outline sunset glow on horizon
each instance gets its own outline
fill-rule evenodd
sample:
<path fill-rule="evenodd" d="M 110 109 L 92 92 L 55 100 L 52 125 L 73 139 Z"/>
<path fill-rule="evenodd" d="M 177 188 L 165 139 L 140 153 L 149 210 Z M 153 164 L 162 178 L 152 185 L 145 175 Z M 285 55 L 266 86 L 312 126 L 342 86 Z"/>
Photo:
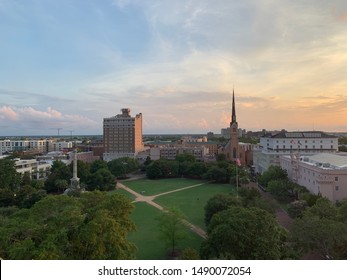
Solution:
<path fill-rule="evenodd" d="M 102 120 L 120 113 L 121 108 L 130 108 L 132 116 L 141 112 L 143 116 L 143 130 L 144 134 L 163 133 L 205 133 L 209 131 L 220 133 L 220 129 L 229 126 L 231 111 L 231 93 L 235 90 L 237 119 L 240 128 L 255 131 L 263 129 L 274 130 L 285 129 L 289 131 L 319 130 L 330 132 L 347 132 L 347 2 L 343 0 L 324 1 L 320 0 L 262 0 L 226 1 L 193 0 L 185 1 L 154 0 L 138 1 L 134 0 L 38 1 L 0 0 L 0 136 L 13 135 L 35 135 L 54 134 L 54 128 L 63 128 L 63 133 L 73 129 L 75 134 L 102 134 Z"/>

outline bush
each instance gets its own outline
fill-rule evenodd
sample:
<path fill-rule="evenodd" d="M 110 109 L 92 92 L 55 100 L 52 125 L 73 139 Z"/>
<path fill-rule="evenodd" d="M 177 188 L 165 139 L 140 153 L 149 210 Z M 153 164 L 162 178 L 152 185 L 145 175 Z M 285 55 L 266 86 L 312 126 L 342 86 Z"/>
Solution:
<path fill-rule="evenodd" d="M 289 216 L 294 219 L 298 218 L 302 218 L 305 210 L 308 208 L 308 205 L 306 201 L 304 200 L 298 200 L 293 202 L 292 202 L 289 204 L 288 211 Z"/>

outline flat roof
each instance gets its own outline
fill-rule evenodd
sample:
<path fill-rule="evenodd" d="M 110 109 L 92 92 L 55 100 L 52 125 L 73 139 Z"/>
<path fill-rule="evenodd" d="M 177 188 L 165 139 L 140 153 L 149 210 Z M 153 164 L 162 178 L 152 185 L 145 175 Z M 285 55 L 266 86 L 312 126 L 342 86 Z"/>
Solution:
<path fill-rule="evenodd" d="M 320 131 L 302 131 L 304 132 L 297 131 L 291 132 L 283 131 L 276 134 L 268 134 L 264 136 L 261 137 L 264 138 L 284 138 L 288 139 L 295 138 L 314 138 L 312 139 L 321 138 L 339 138 L 336 136 L 327 134 L 327 133 Z"/>
<path fill-rule="evenodd" d="M 310 163 L 317 164 L 322 164 L 322 168 L 323 167 L 329 168 L 329 164 L 331 168 L 332 167 L 339 169 L 343 169 L 347 168 L 347 156 L 343 155 L 326 153 L 322 153 L 318 154 L 306 157 L 303 157 L 303 161 L 305 162 L 305 158 L 308 158 Z"/>

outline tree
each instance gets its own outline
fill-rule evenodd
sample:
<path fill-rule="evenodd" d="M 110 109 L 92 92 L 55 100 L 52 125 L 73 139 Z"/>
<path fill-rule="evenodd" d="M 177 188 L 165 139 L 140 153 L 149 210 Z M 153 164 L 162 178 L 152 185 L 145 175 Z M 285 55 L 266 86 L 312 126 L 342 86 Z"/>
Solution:
<path fill-rule="evenodd" d="M 202 178 L 205 173 L 206 173 L 207 169 L 206 165 L 204 163 L 200 162 L 195 162 L 189 165 L 187 172 L 187 175 L 194 178 Z"/>
<path fill-rule="evenodd" d="M 226 155 L 224 153 L 220 153 L 216 155 L 216 159 L 218 162 L 222 161 L 226 161 Z"/>
<path fill-rule="evenodd" d="M 285 247 L 284 243 L 286 236 L 284 229 L 278 225 L 274 217 L 266 211 L 256 208 L 231 207 L 214 215 L 207 229 L 208 237 L 201 249 L 202 257 L 206 259 L 211 258 L 242 259 L 240 260 L 251 259 L 281 259 L 285 251 Z"/>
<path fill-rule="evenodd" d="M 267 191 L 269 191 L 277 200 L 286 202 L 293 198 L 292 196 L 293 190 L 294 192 L 293 185 L 290 181 L 283 179 L 281 180 L 271 180 L 267 185 Z"/>
<path fill-rule="evenodd" d="M 146 171 L 146 176 L 150 179 L 157 179 L 163 177 L 162 171 L 161 169 L 160 162 L 156 161 L 153 161 L 147 166 Z"/>
<path fill-rule="evenodd" d="M 316 201 L 320 198 L 321 198 L 321 195 L 318 195 L 307 192 L 303 193 L 302 192 L 299 196 L 299 200 L 305 200 L 309 207 L 313 207 L 311 206 L 315 205 Z"/>
<path fill-rule="evenodd" d="M 13 160 L 6 158 L 2 159 L 0 159 L 0 189 L 8 189 L 13 191 L 14 190 L 19 186 L 20 182 L 20 174 L 16 172 L 15 163 Z"/>
<path fill-rule="evenodd" d="M 204 175 L 204 179 L 205 178 L 209 180 L 212 180 L 219 183 L 226 183 L 227 181 L 227 174 L 226 170 L 217 166 L 211 166 Z"/>
<path fill-rule="evenodd" d="M 179 162 L 179 175 L 186 176 L 190 175 L 189 172 L 190 174 L 190 169 L 193 164 L 196 164 L 188 161 L 182 161 L 184 162 Z"/>
<path fill-rule="evenodd" d="M 62 179 L 59 179 L 55 180 L 54 184 L 58 191 L 58 192 L 62 192 L 61 193 L 65 191 L 68 187 L 69 185 L 67 180 Z"/>
<path fill-rule="evenodd" d="M 277 203 L 272 200 L 265 199 L 263 198 L 258 190 L 254 188 L 249 188 L 241 187 L 243 188 L 239 188 L 239 192 L 238 192 L 241 198 L 242 204 L 245 207 L 254 207 L 262 209 L 274 215 L 278 207 Z"/>
<path fill-rule="evenodd" d="M 0 188 L 0 207 L 6 207 L 11 206 L 15 204 L 15 192 L 8 188 Z"/>
<path fill-rule="evenodd" d="M 29 208 L 31 207 L 37 202 L 43 198 L 47 195 L 46 191 L 42 189 L 36 189 L 33 187 L 29 185 L 25 185 L 20 188 L 16 193 L 15 200 L 15 205 L 16 205 L 20 208 Z"/>
<path fill-rule="evenodd" d="M 168 178 L 177 177 L 179 173 L 179 162 L 177 161 L 172 161 L 164 159 L 158 159 L 160 160 L 153 161 L 146 169 L 146 174 L 149 179 L 166 178 Z"/>
<path fill-rule="evenodd" d="M 115 159 L 107 163 L 108 168 L 112 174 L 116 177 L 123 177 L 125 178 L 127 173 L 129 173 L 138 170 L 139 166 L 138 162 L 135 159 L 127 157 L 123 157 L 121 158 Z"/>
<path fill-rule="evenodd" d="M 62 192 L 61 188 L 60 191 L 55 183 L 56 180 L 64 180 L 68 181 L 72 178 L 72 173 L 69 166 L 65 166 L 67 165 L 61 161 L 57 160 L 55 161 L 54 161 L 51 168 L 51 172 L 46 181 L 45 182 L 45 188 L 48 193 L 52 193 L 52 192 L 56 193 L 60 193 Z"/>
<path fill-rule="evenodd" d="M 56 196 L 51 195 L 39 201 L 29 209 L 22 209 L 5 218 L 0 220 L 0 255 L 6 259 L 75 259 L 79 260 L 90 259 L 133 259 L 135 252 L 135 246 L 127 240 L 127 233 L 134 230 L 134 225 L 130 220 L 129 215 L 133 208 L 133 204 L 123 196 L 117 194 L 111 195 L 99 192 L 81 193 L 79 198 L 62 195 Z"/>
<path fill-rule="evenodd" d="M 267 171 L 265 171 L 260 177 L 259 175 L 258 182 L 265 188 L 267 188 L 269 182 L 273 180 L 286 180 L 288 179 L 288 175 L 285 169 L 284 171 L 281 167 L 272 165 L 272 166 L 269 167 Z"/>
<path fill-rule="evenodd" d="M 295 220 L 291 229 L 291 238 L 290 238 L 298 252 L 302 254 L 311 251 L 318 252 L 322 258 L 339 258 L 338 248 L 347 242 L 347 229 L 344 223 L 325 218 L 320 218 L 317 216 L 313 215 L 308 212 L 304 214 L 303 218 Z"/>
<path fill-rule="evenodd" d="M 36 189 L 44 189 L 44 182 L 43 180 L 39 180 L 35 179 L 31 181 L 31 186 Z"/>
<path fill-rule="evenodd" d="M 184 217 L 182 213 L 178 209 L 174 208 L 170 208 L 165 212 L 163 212 L 159 219 L 159 225 L 160 237 L 165 241 L 167 245 L 170 249 L 170 256 L 175 257 L 178 255 L 177 249 L 178 243 L 186 237 L 186 233 L 182 221 Z"/>
<path fill-rule="evenodd" d="M 177 155 L 175 160 L 181 162 L 190 162 L 192 163 L 196 161 L 196 159 L 194 155 L 185 153 L 183 154 L 181 154 Z"/>
<path fill-rule="evenodd" d="M 205 213 L 205 217 L 204 219 L 206 226 L 208 226 L 213 216 L 217 213 L 228 209 L 232 206 L 239 206 L 241 205 L 241 201 L 233 196 L 228 194 L 218 194 L 208 200 L 204 208 Z"/>
<path fill-rule="evenodd" d="M 145 162 L 142 164 L 145 164 L 143 165 L 147 167 L 152 161 L 150 157 L 151 156 L 147 156 Z"/>
<path fill-rule="evenodd" d="M 31 176 L 29 172 L 25 172 L 21 179 L 21 185 L 23 186 L 27 185 L 31 185 L 32 179 L 31 181 Z"/>
<path fill-rule="evenodd" d="M 339 250 L 347 241 L 347 226 L 344 222 L 340 221 L 337 209 L 330 201 L 325 198 L 321 198 L 317 200 L 316 204 L 304 212 L 302 217 L 295 220 L 290 232 L 290 239 L 293 243 L 294 247 L 302 254 L 311 251 L 315 251 L 319 253 L 322 258 L 338 258 L 342 255 Z"/>
<path fill-rule="evenodd" d="M 100 169 L 108 168 L 107 164 L 108 163 L 102 160 L 96 160 L 92 162 L 90 168 L 90 173 L 94 173 Z"/>
<path fill-rule="evenodd" d="M 306 201 L 304 200 L 298 200 L 294 201 L 289 204 L 288 211 L 287 211 L 289 215 L 292 219 L 301 218 L 303 217 L 304 212 L 308 207 L 308 205 Z"/>
<path fill-rule="evenodd" d="M 115 177 L 108 169 L 104 168 L 100 169 L 94 173 L 92 173 L 89 177 L 87 188 L 90 191 L 96 190 L 105 191 L 109 191 L 114 189 L 115 187 Z"/>
<path fill-rule="evenodd" d="M 347 199 L 345 199 L 341 201 L 340 204 L 337 209 L 337 216 L 338 220 L 342 222 L 347 223 Z"/>
<path fill-rule="evenodd" d="M 83 205 L 83 210 L 86 214 L 86 218 L 84 223 L 74 241 L 77 259 L 133 259 L 135 256 L 136 248 L 132 243 L 127 240 L 127 234 L 136 229 L 129 216 L 134 207 L 127 198 L 121 195 L 109 195 L 105 193 L 95 192 L 93 193 L 86 193 L 81 196 L 81 201 Z"/>

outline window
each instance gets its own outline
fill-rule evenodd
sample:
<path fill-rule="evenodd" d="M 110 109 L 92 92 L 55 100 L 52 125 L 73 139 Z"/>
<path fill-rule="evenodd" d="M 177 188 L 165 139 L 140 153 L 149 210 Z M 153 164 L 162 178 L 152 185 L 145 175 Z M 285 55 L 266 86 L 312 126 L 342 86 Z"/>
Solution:
<path fill-rule="evenodd" d="M 335 191 L 339 191 L 339 186 L 335 186 Z"/>
<path fill-rule="evenodd" d="M 338 177 L 335 177 L 335 181 L 338 181 Z"/>

